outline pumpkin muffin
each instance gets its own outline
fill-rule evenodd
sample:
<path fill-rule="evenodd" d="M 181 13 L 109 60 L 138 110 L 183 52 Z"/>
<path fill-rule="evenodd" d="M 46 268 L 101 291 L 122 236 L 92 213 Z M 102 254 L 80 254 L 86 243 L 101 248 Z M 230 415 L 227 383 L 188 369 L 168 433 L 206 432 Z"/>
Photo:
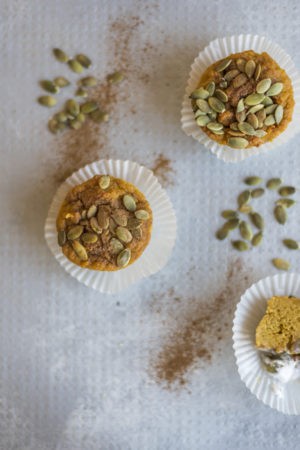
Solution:
<path fill-rule="evenodd" d="M 133 185 L 121 179 L 106 175 L 98 175 L 73 188 L 67 195 L 60 209 L 57 219 L 58 242 L 65 256 L 74 263 L 85 268 L 102 271 L 115 271 L 123 268 L 131 264 L 139 258 L 150 241 L 152 226 L 152 212 L 149 204 L 143 194 Z"/>
<path fill-rule="evenodd" d="M 259 54 L 250 50 L 239 53 L 232 54 L 225 59 L 218 61 L 209 67 L 200 78 L 197 89 L 192 92 L 190 96 L 197 124 L 212 139 L 222 145 L 226 145 L 236 149 L 241 149 L 259 146 L 274 139 L 285 130 L 292 117 L 294 106 L 293 90 L 291 80 L 283 69 L 266 53 Z"/>

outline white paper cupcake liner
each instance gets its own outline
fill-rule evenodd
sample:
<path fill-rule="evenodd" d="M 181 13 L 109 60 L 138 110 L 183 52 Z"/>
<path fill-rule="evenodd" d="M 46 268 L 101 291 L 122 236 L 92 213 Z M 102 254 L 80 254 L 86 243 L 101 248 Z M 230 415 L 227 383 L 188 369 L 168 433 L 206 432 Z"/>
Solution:
<path fill-rule="evenodd" d="M 252 285 L 243 295 L 236 309 L 233 325 L 233 346 L 238 368 L 239 375 L 251 392 L 260 400 L 267 405 L 283 413 L 296 415 L 300 415 L 300 380 L 293 381 L 283 384 L 277 382 L 275 378 L 265 370 L 261 361 L 259 352 L 255 347 L 255 332 L 258 324 L 265 313 L 268 299 L 275 295 L 279 296 L 292 295 L 300 298 L 300 274 L 280 274 L 266 278 Z"/>
<path fill-rule="evenodd" d="M 263 36 L 253 35 L 238 35 L 217 39 L 213 41 L 202 51 L 201 51 L 192 64 L 189 78 L 182 106 L 181 117 L 182 128 L 187 135 L 191 136 L 207 148 L 220 159 L 226 162 L 239 162 L 250 156 L 263 153 L 285 143 L 299 131 L 300 111 L 300 76 L 290 56 L 279 46 Z M 266 143 L 259 147 L 252 147 L 248 149 L 239 150 L 233 149 L 229 146 L 221 145 L 209 138 L 204 132 L 196 123 L 189 96 L 197 87 L 201 76 L 208 66 L 219 60 L 228 56 L 229 54 L 241 52 L 248 50 L 252 50 L 258 53 L 267 52 L 286 72 L 292 82 L 295 104 L 292 121 L 288 125 L 287 129 L 278 136 L 272 141 Z"/>
<path fill-rule="evenodd" d="M 170 200 L 167 194 L 162 188 L 152 171 L 134 162 L 117 160 L 101 160 L 88 165 L 74 173 L 60 186 L 55 195 L 49 210 L 45 225 L 45 239 L 52 253 L 64 269 L 71 275 L 83 284 L 101 292 L 113 294 L 121 291 L 141 279 L 157 272 L 164 267 L 169 258 L 176 239 L 176 216 Z M 71 188 L 88 180 L 97 174 L 106 174 L 126 180 L 136 186 L 146 197 L 152 209 L 153 215 L 153 226 L 151 239 L 147 247 L 139 259 L 126 268 L 113 272 L 96 271 L 82 268 L 68 260 L 61 250 L 57 242 L 56 219 L 63 200 Z"/>

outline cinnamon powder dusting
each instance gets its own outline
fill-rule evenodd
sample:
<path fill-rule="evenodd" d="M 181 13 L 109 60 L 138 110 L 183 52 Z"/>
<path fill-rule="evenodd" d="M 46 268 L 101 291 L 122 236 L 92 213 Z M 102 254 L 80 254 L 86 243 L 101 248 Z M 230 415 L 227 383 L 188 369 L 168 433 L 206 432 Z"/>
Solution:
<path fill-rule="evenodd" d="M 172 161 L 164 156 L 161 152 L 155 160 L 151 168 L 151 169 L 155 175 L 159 180 L 164 187 L 175 184 L 174 183 L 173 179 L 174 171 L 174 170 L 172 166 Z"/>
<path fill-rule="evenodd" d="M 237 295 L 235 283 L 240 282 L 240 274 L 242 270 L 242 264 L 240 259 L 233 262 L 227 272 L 225 285 L 218 294 L 204 302 L 196 298 L 186 302 L 191 307 L 184 319 L 180 318 L 175 322 L 175 330 L 170 333 L 166 338 L 159 353 L 151 362 L 151 373 L 159 384 L 163 384 L 165 387 L 170 388 L 186 384 L 188 375 L 191 369 L 197 365 L 202 365 L 210 362 L 214 354 L 220 350 L 220 343 L 231 338 L 231 323 L 237 299 Z M 245 284 L 249 282 L 247 274 L 244 278 Z"/>

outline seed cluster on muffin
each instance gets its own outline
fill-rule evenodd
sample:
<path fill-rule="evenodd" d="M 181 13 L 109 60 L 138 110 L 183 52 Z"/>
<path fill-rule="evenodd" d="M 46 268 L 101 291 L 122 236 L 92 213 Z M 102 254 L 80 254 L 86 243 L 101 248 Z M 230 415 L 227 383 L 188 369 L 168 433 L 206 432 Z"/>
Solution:
<path fill-rule="evenodd" d="M 209 67 L 201 77 L 198 87 L 190 95 L 196 122 L 211 139 L 236 149 L 242 149 L 254 146 L 259 146 L 265 142 L 272 140 L 283 131 L 291 120 L 294 106 L 293 92 L 291 81 L 284 70 L 266 53 L 258 54 L 251 50 L 240 53 L 233 54 Z"/>
<path fill-rule="evenodd" d="M 106 175 L 97 175 L 85 182 L 74 187 L 67 195 L 60 209 L 57 220 L 58 243 L 62 248 L 63 253 L 73 262 L 83 267 L 96 270 L 112 271 L 124 268 L 135 261 L 142 253 L 148 244 L 151 236 L 152 222 L 152 213 L 149 203 L 141 192 L 133 185 L 123 180 Z"/>

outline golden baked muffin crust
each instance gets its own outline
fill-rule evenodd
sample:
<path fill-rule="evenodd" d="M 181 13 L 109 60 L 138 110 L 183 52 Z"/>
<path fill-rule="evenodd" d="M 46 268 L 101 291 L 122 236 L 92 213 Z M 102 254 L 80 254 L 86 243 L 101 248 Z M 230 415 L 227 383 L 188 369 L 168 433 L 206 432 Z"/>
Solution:
<path fill-rule="evenodd" d="M 256 346 L 262 350 L 272 350 L 277 353 L 286 352 L 292 354 L 296 352 L 297 342 L 300 338 L 300 299 L 292 297 L 282 296 L 284 297 L 273 297 L 268 300 L 266 313 L 260 322 L 256 330 Z"/>
<path fill-rule="evenodd" d="M 228 145 L 237 149 L 248 148 L 254 146 L 258 147 L 264 143 L 274 139 L 285 130 L 292 117 L 294 106 L 293 91 L 291 81 L 285 71 L 266 53 L 258 54 L 250 50 L 230 55 L 224 60 L 219 61 L 207 68 L 201 77 L 198 87 L 190 96 L 197 123 L 210 138 L 223 145 Z"/>
<path fill-rule="evenodd" d="M 121 179 L 105 175 L 98 175 L 73 188 L 67 195 L 60 209 L 57 219 L 58 242 L 67 258 L 81 267 L 102 271 L 113 271 L 118 270 L 132 263 L 139 258 L 150 241 L 152 226 L 152 212 L 149 204 L 143 194 L 133 185 Z"/>

